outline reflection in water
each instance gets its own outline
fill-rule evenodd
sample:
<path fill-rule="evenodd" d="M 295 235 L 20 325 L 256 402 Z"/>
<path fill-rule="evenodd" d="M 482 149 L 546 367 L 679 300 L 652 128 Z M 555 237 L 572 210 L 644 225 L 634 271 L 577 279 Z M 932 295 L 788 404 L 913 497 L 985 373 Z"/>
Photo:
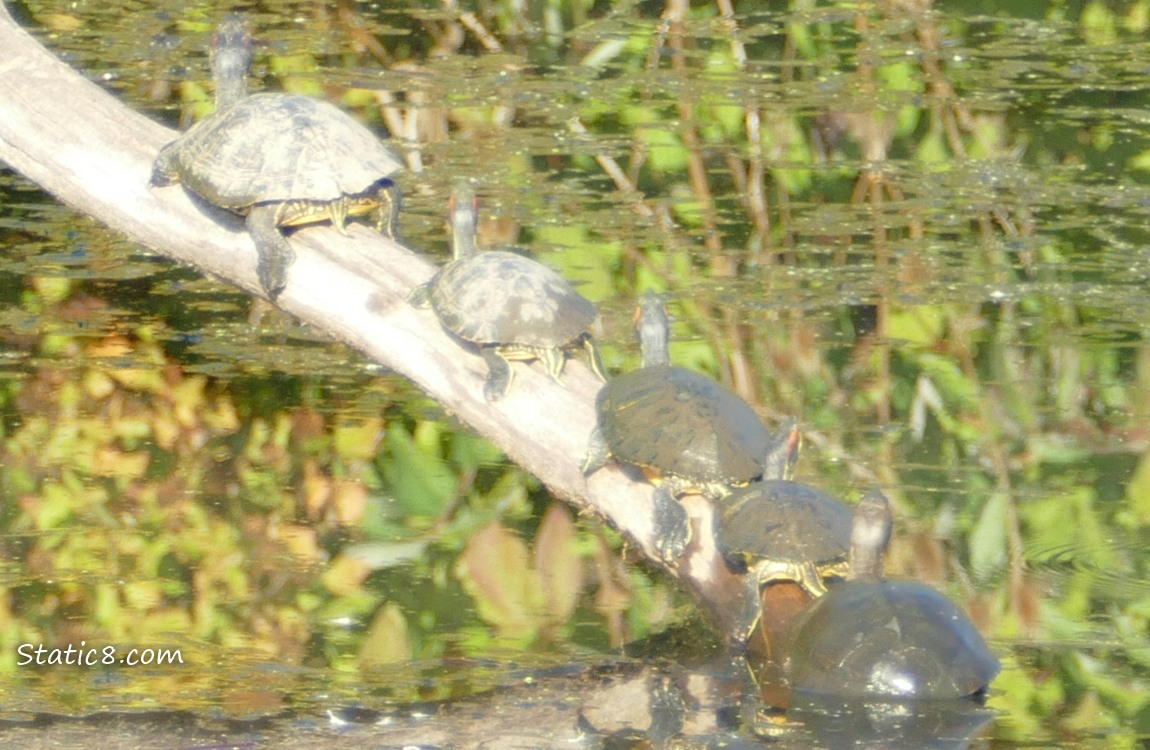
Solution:
<path fill-rule="evenodd" d="M 795 732 L 804 736 L 810 747 L 841 748 L 881 748 L 885 750 L 911 749 L 962 750 L 971 744 L 994 718 L 994 713 L 971 701 L 961 700 L 922 704 L 874 703 L 854 702 L 845 703 L 805 696 L 793 702 L 789 718 L 802 727 Z"/>
<path fill-rule="evenodd" d="M 364 741 L 409 746 L 447 746 L 464 741 L 487 747 L 512 742 L 523 748 L 583 748 L 748 747 L 806 748 L 875 747 L 965 748 L 994 714 L 969 702 L 910 705 L 818 702 L 804 698 L 794 703 L 784 722 L 755 723 L 755 699 L 742 706 L 746 677 L 738 663 L 723 661 L 700 669 L 621 662 L 528 671 L 460 662 L 452 666 L 461 680 L 488 681 L 491 689 L 471 699 L 419 702 L 372 709 L 356 708 L 353 699 L 341 703 L 339 694 L 301 705 L 278 703 L 256 680 L 291 681 L 291 695 L 302 696 L 308 684 L 301 674 L 283 670 L 253 672 L 250 679 L 239 681 L 223 712 L 204 711 L 191 704 L 188 709 L 140 712 L 108 710 L 91 716 L 68 718 L 34 711 L 8 711 L 0 720 L 0 737 L 15 747 L 32 737 L 60 745 L 117 744 L 135 743 L 171 747 L 210 742 L 209 738 L 228 737 L 229 747 L 252 739 L 279 747 L 360 747 Z M 242 678 L 242 674 L 227 669 L 220 679 Z M 416 674 L 402 669 L 393 678 L 401 680 Z M 449 675 L 427 673 L 423 678 L 444 679 Z"/>

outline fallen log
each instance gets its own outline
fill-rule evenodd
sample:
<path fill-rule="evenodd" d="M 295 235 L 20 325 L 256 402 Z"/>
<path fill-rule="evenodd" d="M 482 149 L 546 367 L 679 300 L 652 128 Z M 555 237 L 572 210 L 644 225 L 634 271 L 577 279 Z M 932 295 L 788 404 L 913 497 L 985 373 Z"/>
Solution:
<path fill-rule="evenodd" d="M 579 468 L 594 421 L 594 399 L 600 383 L 582 362 L 570 361 L 559 386 L 538 367 L 517 367 L 516 385 L 504 400 L 491 405 L 482 397 L 485 367 L 480 356 L 468 356 L 443 331 L 430 311 L 413 309 L 405 300 L 411 289 L 431 276 L 433 265 L 412 250 L 357 224 L 344 237 L 328 226 L 303 228 L 291 235 L 297 258 L 289 273 L 289 284 L 276 303 L 284 310 L 405 377 L 443 405 L 444 409 L 497 445 L 513 461 L 540 479 L 555 495 L 615 526 L 654 563 L 651 488 L 612 465 L 584 479 Z M 178 134 L 136 113 L 56 58 L 18 25 L 0 3 L 0 144 L 0 159 L 64 203 L 149 248 L 257 295 L 256 251 L 239 218 L 193 200 L 182 187 L 149 188 L 149 179 L 156 152 Z M 742 604 L 739 579 L 727 572 L 714 548 L 709 504 L 697 497 L 684 501 L 696 522 L 695 542 L 673 570 L 721 630 L 728 631 Z"/>

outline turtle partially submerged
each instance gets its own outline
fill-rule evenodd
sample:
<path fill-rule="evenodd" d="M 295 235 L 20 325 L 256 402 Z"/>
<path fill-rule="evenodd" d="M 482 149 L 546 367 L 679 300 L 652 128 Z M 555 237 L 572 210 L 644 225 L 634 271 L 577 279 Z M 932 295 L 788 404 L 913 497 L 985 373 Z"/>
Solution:
<path fill-rule="evenodd" d="M 735 633 L 736 641 L 745 642 L 758 623 L 761 615 L 761 592 L 769 584 L 784 581 L 797 582 L 811 597 L 818 598 L 827 592 L 825 579 L 846 578 L 849 572 L 848 556 L 852 523 L 851 509 L 829 494 L 807 485 L 787 480 L 764 480 L 735 491 L 719 501 L 716 537 L 717 547 L 733 571 L 746 574 L 745 608 Z"/>
<path fill-rule="evenodd" d="M 342 234 L 347 217 L 371 214 L 378 230 L 393 238 L 400 195 L 392 176 L 402 168 L 402 162 L 365 127 L 333 105 L 308 97 L 276 93 L 247 94 L 246 76 L 251 60 L 251 40 L 244 20 L 232 15 L 222 23 L 213 38 L 211 61 L 216 94 L 216 111 L 160 150 L 153 168 L 151 182 L 155 187 L 179 183 L 209 203 L 246 216 L 246 225 L 260 256 L 257 268 L 260 285 L 273 301 L 284 288 L 294 252 L 280 229 L 330 220 Z"/>
<path fill-rule="evenodd" d="M 610 458 L 642 468 L 656 485 L 653 493 L 656 549 L 665 561 L 674 562 L 685 550 L 691 535 L 687 513 L 675 498 L 693 491 L 715 500 L 730 492 L 731 488 L 764 478 L 789 479 L 797 456 L 799 435 L 792 422 L 777 434 L 771 433 L 747 403 L 706 375 L 670 364 L 668 351 L 669 321 L 661 298 L 647 293 L 640 303 L 637 322 L 644 367 L 615 377 L 602 388 L 597 397 L 597 426 L 591 435 L 583 472 L 587 476 L 605 465 Z"/>
<path fill-rule="evenodd" d="M 836 586 L 811 605 L 795 624 L 790 637 L 788 674 L 793 690 L 843 698 L 893 701 L 954 699 L 981 696 L 1000 668 L 998 660 L 991 654 L 980 634 L 963 612 L 939 592 L 919 582 L 882 580 L 882 558 L 890 534 L 891 520 L 888 502 L 880 491 L 869 493 L 854 511 L 850 555 L 851 580 Z"/>
<path fill-rule="evenodd" d="M 550 376 L 559 382 L 569 351 L 580 348 L 586 350 L 592 370 L 602 380 L 606 379 L 600 358 L 589 328 L 599 316 L 595 307 L 556 272 L 535 261 L 511 251 L 478 251 L 476 240 L 477 202 L 471 186 L 461 183 L 452 192 L 451 207 L 453 258 L 429 281 L 415 288 L 408 299 L 416 307 L 431 307 L 446 330 L 455 337 L 478 347 L 490 371 L 484 386 L 485 397 L 491 402 L 505 397 L 514 376 L 510 361 L 541 360 Z"/>

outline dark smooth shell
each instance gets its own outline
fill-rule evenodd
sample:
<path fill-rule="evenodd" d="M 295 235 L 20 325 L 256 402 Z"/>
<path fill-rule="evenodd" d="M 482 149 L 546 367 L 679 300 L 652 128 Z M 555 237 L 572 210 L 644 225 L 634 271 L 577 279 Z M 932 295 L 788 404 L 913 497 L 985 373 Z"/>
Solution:
<path fill-rule="evenodd" d="M 766 480 L 736 491 L 721 500 L 717 541 L 720 551 L 729 559 L 740 559 L 749 564 L 765 559 L 793 562 L 811 561 L 817 565 L 846 560 L 849 552 L 852 520 L 852 512 L 846 505 L 830 495 L 810 486 L 791 481 Z"/>
<path fill-rule="evenodd" d="M 725 483 L 744 483 L 762 476 L 766 457 L 774 442 L 773 437 L 747 403 L 707 376 L 676 366 L 661 365 L 648 367 L 622 374 L 612 380 L 600 391 L 597 401 L 600 433 L 616 460 L 698 481 L 717 481 Z"/>
<path fill-rule="evenodd" d="M 836 586 L 812 604 L 795 625 L 789 642 L 789 676 L 792 689 L 826 695 L 899 701 L 956 699 L 974 695 L 985 689 L 1001 668 L 970 620 L 941 593 L 925 585 L 911 581 L 855 580 Z"/>
<path fill-rule="evenodd" d="M 368 191 L 375 184 L 402 169 L 402 162 L 374 135 L 349 115 L 328 103 L 303 96 L 269 93 L 249 96 L 203 119 L 173 143 L 174 163 L 181 183 L 216 206 L 241 211 L 258 203 L 300 200 L 327 202 Z"/>
<path fill-rule="evenodd" d="M 563 346 L 586 332 L 598 315 L 595 306 L 580 294 L 559 274 L 538 262 L 511 252 L 489 250 L 448 263 L 431 282 L 430 300 L 435 311 L 445 327 L 464 340 L 484 344 L 518 344 L 546 348 Z"/>

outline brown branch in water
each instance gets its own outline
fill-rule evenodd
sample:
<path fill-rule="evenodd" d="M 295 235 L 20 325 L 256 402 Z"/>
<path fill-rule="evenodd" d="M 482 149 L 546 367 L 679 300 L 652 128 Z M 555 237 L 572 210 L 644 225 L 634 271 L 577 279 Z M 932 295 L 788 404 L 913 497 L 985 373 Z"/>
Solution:
<path fill-rule="evenodd" d="M 460 11 L 457 0 L 444 0 L 444 6 L 448 11 L 459 13 L 459 22 L 473 34 L 483 47 L 486 52 L 496 54 L 503 52 L 503 46 L 498 40 L 471 11 Z"/>

